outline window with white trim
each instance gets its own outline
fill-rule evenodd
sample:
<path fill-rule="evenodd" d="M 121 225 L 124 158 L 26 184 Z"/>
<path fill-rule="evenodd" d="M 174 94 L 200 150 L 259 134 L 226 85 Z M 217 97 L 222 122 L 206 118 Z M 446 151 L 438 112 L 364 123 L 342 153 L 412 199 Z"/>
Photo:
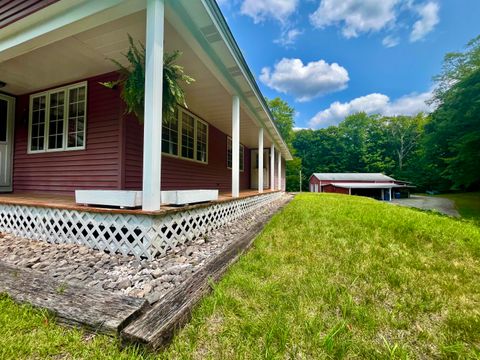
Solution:
<path fill-rule="evenodd" d="M 86 114 L 86 102 L 87 83 L 81 83 L 50 90 L 46 92 L 30 95 L 30 101 L 29 124 L 29 143 L 28 152 L 34 152 L 56 151 L 69 150 L 79 150 L 85 148 Z"/>
<path fill-rule="evenodd" d="M 227 168 L 232 169 L 232 138 L 228 136 L 227 139 Z M 245 171 L 244 170 L 244 147 L 241 143 L 240 145 L 239 160 L 239 167 L 241 172 Z"/>
<path fill-rule="evenodd" d="M 207 160 L 208 138 L 208 129 L 207 124 L 197 121 L 196 124 L 196 152 L 197 160 L 199 161 L 206 162 Z"/>
<path fill-rule="evenodd" d="M 178 142 L 179 126 L 178 111 L 176 111 L 175 116 L 172 116 L 164 120 L 162 126 L 162 152 L 168 154 L 176 156 L 178 155 L 178 148 L 179 140 Z"/>
<path fill-rule="evenodd" d="M 194 117 L 189 114 L 182 112 L 181 123 L 181 157 L 189 159 L 195 159 L 194 143 L 195 141 L 195 121 Z"/>
<path fill-rule="evenodd" d="M 208 163 L 208 124 L 193 114 L 184 109 L 179 106 L 175 116 L 164 120 L 162 126 L 162 153 L 193 161 L 204 163 Z"/>
<path fill-rule="evenodd" d="M 86 110 L 86 86 L 82 86 L 80 87 L 70 88 L 68 95 L 69 102 L 68 121 L 67 127 L 68 133 L 68 139 L 67 148 L 83 148 L 85 141 Z"/>

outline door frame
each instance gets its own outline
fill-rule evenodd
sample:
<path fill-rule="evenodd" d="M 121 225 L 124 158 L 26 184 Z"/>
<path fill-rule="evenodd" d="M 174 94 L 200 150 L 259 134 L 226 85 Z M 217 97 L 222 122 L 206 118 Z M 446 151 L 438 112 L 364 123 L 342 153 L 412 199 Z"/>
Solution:
<path fill-rule="evenodd" d="M 13 162 L 14 156 L 13 158 L 14 148 L 14 138 L 15 116 L 15 103 L 16 99 L 14 97 L 0 93 L 0 99 L 7 101 L 7 139 L 6 143 L 9 148 L 10 155 L 9 153 L 10 161 L 9 167 L 10 169 L 10 184 L 6 186 L 0 186 L 0 193 L 5 192 L 11 192 L 13 189 Z"/>

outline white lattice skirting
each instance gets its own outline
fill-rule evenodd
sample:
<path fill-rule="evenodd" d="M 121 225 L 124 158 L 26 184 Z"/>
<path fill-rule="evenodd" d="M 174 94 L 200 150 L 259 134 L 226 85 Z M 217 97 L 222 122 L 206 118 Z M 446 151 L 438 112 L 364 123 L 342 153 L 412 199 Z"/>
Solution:
<path fill-rule="evenodd" d="M 193 208 L 165 215 L 136 215 L 109 213 L 101 213 L 19 205 L 0 204 L 0 231 L 22 237 L 54 243 L 72 243 L 86 246 L 103 251 L 116 252 L 137 257 L 150 259 L 179 245 L 192 240 L 232 221 L 282 196 L 281 192 L 275 192 L 252 197 L 214 204 L 204 207 Z"/>

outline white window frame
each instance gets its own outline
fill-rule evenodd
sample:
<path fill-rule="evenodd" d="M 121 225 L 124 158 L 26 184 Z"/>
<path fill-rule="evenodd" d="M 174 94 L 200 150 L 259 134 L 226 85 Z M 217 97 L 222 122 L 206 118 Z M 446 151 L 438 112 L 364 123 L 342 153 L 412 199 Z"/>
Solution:
<path fill-rule="evenodd" d="M 181 139 L 181 135 L 180 130 L 181 132 L 180 121 L 181 118 L 180 113 L 180 109 L 178 109 L 177 113 L 176 111 L 177 123 L 177 150 L 177 154 L 173 154 L 169 152 L 165 152 L 162 150 L 162 155 L 178 158 L 180 157 L 179 155 L 180 146 L 179 146 Z M 163 123 L 162 126 L 162 138 L 164 129 L 163 128 Z M 162 139 L 162 148 L 163 150 L 163 137 Z"/>
<path fill-rule="evenodd" d="M 87 81 L 77 83 L 52 89 L 38 93 L 30 94 L 29 105 L 28 143 L 27 154 L 33 154 L 51 152 L 76 151 L 86 149 L 87 119 L 88 99 L 88 85 Z M 84 86 L 85 90 L 85 109 L 84 113 L 85 119 L 84 130 L 84 137 L 83 146 L 71 147 L 67 147 L 68 143 L 68 132 L 69 110 L 69 94 L 71 89 L 79 88 Z M 49 149 L 49 143 L 50 109 L 50 94 L 61 92 L 62 90 L 64 93 L 64 113 L 63 136 L 63 144 L 62 148 L 54 149 Z M 44 148 L 41 150 L 31 150 L 32 131 L 33 103 L 34 98 L 40 97 L 45 96 L 45 117 L 44 140 Z"/>
<path fill-rule="evenodd" d="M 240 143 L 240 153 L 243 153 L 243 156 L 241 158 L 243 161 L 239 161 L 239 170 L 240 172 L 244 172 L 245 168 L 245 147 L 244 145 Z M 231 170 L 233 168 L 230 166 L 228 166 L 228 149 L 229 143 L 232 143 L 232 159 L 233 157 L 233 145 L 232 138 L 229 136 L 227 136 L 227 146 L 226 150 L 227 154 L 227 168 Z M 239 155 L 239 160 L 240 160 L 240 156 Z"/>
<path fill-rule="evenodd" d="M 209 159 L 209 124 L 205 121 L 193 113 L 182 107 L 178 105 L 177 117 L 178 129 L 177 134 L 178 138 L 177 143 L 177 155 L 165 152 L 162 151 L 162 155 L 166 156 L 194 162 L 201 164 L 208 165 Z M 185 113 L 194 118 L 194 142 L 193 146 L 194 154 L 194 159 L 182 156 L 182 118 L 183 120 L 182 113 Z M 202 161 L 197 159 L 197 137 L 198 123 L 203 123 L 206 127 L 206 161 Z"/>

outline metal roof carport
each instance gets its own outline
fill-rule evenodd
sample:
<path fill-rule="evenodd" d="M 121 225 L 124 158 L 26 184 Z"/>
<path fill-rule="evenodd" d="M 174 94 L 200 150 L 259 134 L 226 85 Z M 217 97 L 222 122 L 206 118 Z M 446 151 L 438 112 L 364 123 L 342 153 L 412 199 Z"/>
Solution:
<path fill-rule="evenodd" d="M 357 189 L 361 189 L 365 190 L 372 189 L 377 189 L 381 190 L 381 200 L 391 201 L 392 197 L 392 188 L 405 188 L 410 187 L 405 185 L 400 185 L 392 183 L 358 183 L 354 182 L 346 183 L 333 183 L 326 184 L 321 187 L 328 185 L 349 190 L 349 195 L 352 195 L 352 190 Z M 385 189 L 389 190 L 385 194 Z"/>

